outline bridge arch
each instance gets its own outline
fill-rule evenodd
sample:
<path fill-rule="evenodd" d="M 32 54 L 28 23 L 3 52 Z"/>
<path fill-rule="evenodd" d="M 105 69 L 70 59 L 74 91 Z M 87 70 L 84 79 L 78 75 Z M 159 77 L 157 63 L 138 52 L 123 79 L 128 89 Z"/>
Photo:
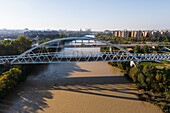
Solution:
<path fill-rule="evenodd" d="M 14 63 L 21 60 L 25 60 L 25 56 L 29 57 L 31 52 L 38 48 L 42 47 L 46 47 L 44 46 L 52 43 L 54 43 L 62 41 L 77 40 L 92 40 L 100 42 L 105 44 L 111 47 L 114 47 L 122 51 L 127 55 L 126 57 L 130 57 L 129 56 L 134 57 L 132 58 L 136 60 L 134 61 L 140 61 L 135 55 L 120 47 L 114 44 L 101 40 L 100 40 L 96 38 L 85 36 L 83 37 L 70 37 L 58 39 L 49 41 L 41 44 L 26 51 L 20 55 L 16 57 L 16 58 L 11 61 L 11 64 L 16 64 Z M 31 58 L 30 56 L 31 60 L 34 60 Z M 34 54 L 33 56 L 35 56 Z"/>

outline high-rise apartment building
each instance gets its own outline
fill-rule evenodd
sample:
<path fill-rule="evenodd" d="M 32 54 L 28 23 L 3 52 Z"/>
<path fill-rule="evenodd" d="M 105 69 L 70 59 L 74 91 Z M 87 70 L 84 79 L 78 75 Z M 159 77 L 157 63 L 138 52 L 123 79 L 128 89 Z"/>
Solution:
<path fill-rule="evenodd" d="M 110 32 L 114 35 L 112 36 L 119 37 L 124 37 L 122 38 L 131 37 L 138 37 L 136 38 L 140 37 L 144 37 L 157 38 L 162 36 L 163 37 L 167 36 L 168 37 L 169 36 L 170 38 L 170 31 L 166 31 L 160 30 L 161 31 L 155 30 L 151 30 L 153 31 L 147 30 L 145 30 L 141 31 L 143 30 L 135 31 L 121 30 L 118 30 Z M 108 32 L 109 31 L 105 32 L 107 31 L 103 32 L 107 34 Z"/>

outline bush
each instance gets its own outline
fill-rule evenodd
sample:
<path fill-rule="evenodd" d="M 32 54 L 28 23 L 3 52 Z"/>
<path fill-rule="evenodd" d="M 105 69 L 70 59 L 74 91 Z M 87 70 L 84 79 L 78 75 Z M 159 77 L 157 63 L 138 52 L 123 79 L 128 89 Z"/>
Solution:
<path fill-rule="evenodd" d="M 112 65 L 113 66 L 117 66 L 117 62 L 109 62 L 108 64 Z"/>
<path fill-rule="evenodd" d="M 169 85 L 167 84 L 170 84 L 169 71 L 169 69 L 164 69 L 160 70 L 155 68 L 155 66 L 143 66 L 145 67 L 137 66 L 139 67 L 134 67 L 130 69 L 129 73 L 129 77 L 131 77 L 133 81 L 133 82 L 137 83 L 138 87 L 143 89 L 146 90 L 153 90 L 155 92 L 162 92 L 162 93 L 168 90 L 169 90 Z"/>
<path fill-rule="evenodd" d="M 141 74 L 141 70 L 140 67 L 135 67 L 131 68 L 129 72 L 129 76 L 131 77 L 134 82 L 137 82 L 137 77 L 140 72 Z"/>
<path fill-rule="evenodd" d="M 118 62 L 117 65 L 120 68 L 126 70 L 125 73 L 132 79 L 135 84 L 136 82 L 137 87 L 144 90 L 144 93 L 143 93 L 145 96 L 145 93 L 150 92 L 151 92 L 151 94 L 149 97 L 149 100 L 160 106 L 163 111 L 165 112 L 169 111 L 169 105 L 167 103 L 169 102 L 170 96 L 170 68 L 158 69 L 154 66 L 147 65 L 141 66 L 143 65 L 139 65 L 136 67 L 128 67 L 130 66 L 126 64 L 128 63 Z M 162 103 L 163 101 L 165 105 L 163 106 L 160 104 L 159 103 L 160 99 Z M 150 97 L 152 96 L 157 97 L 157 99 L 152 100 L 154 99 Z M 158 95 L 160 96 L 157 96 Z"/>
<path fill-rule="evenodd" d="M 141 89 L 144 88 L 142 89 L 147 89 L 146 80 L 146 78 L 144 74 L 142 73 L 138 73 L 137 78 L 138 83 L 138 87 Z"/>
<path fill-rule="evenodd" d="M 22 76 L 22 71 L 18 68 L 13 68 L 8 71 L 3 73 L 2 74 L 0 77 L 0 98 L 3 98 L 4 97 L 12 91 L 12 90 L 17 84 L 19 80 L 20 76 Z"/>
<path fill-rule="evenodd" d="M 121 69 L 126 70 L 128 66 L 129 68 L 130 66 L 130 62 L 117 62 L 117 66 Z"/>
<path fill-rule="evenodd" d="M 18 68 L 13 68 L 8 71 L 5 72 L 0 75 L 0 99 L 3 98 L 9 94 L 18 83 L 25 80 L 27 76 L 31 71 L 29 71 L 35 69 L 36 65 L 23 65 L 21 66 L 16 67 Z"/>
<path fill-rule="evenodd" d="M 144 47 L 144 53 L 148 53 L 149 49 L 149 47 L 150 46 L 146 45 Z"/>
<path fill-rule="evenodd" d="M 134 53 L 140 53 L 140 46 L 138 45 L 137 44 L 134 48 Z"/>

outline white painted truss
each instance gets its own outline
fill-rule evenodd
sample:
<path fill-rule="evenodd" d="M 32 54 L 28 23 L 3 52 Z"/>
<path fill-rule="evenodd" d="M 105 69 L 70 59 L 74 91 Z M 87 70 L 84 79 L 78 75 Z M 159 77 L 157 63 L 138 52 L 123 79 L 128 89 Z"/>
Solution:
<path fill-rule="evenodd" d="M 70 37 L 68 38 L 64 38 L 50 41 L 39 45 L 28 50 L 20 55 L 8 56 L 0 56 L 0 64 L 34 64 L 55 63 L 64 63 L 85 62 L 108 62 L 127 61 L 135 61 L 139 62 L 144 61 L 153 61 L 170 60 L 170 54 L 133 54 L 122 48 L 114 44 L 109 43 L 95 38 L 89 37 Z M 98 48 L 98 50 L 93 50 L 93 48 Z"/>

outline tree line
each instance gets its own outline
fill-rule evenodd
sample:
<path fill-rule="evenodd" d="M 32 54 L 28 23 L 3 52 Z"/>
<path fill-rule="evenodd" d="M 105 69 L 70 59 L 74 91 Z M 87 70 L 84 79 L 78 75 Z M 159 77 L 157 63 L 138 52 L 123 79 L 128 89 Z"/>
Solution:
<path fill-rule="evenodd" d="M 123 70 L 124 70 L 124 74 L 133 82 L 137 85 L 138 89 L 143 90 L 145 91 L 139 97 L 143 100 L 149 101 L 153 103 L 158 105 L 164 112 L 168 113 L 170 109 L 170 105 L 168 104 L 170 100 L 170 68 L 157 69 L 155 66 L 151 66 L 147 65 L 143 66 L 142 65 L 138 65 L 135 67 L 130 67 L 130 62 L 110 62 L 109 64 L 113 65 L 111 66 L 116 66 Z"/>
<path fill-rule="evenodd" d="M 121 43 L 122 44 L 134 43 L 138 42 L 145 43 L 145 41 L 154 42 L 166 42 L 164 43 L 169 42 L 170 42 L 170 37 L 164 36 L 166 37 L 162 37 L 162 36 L 158 38 L 152 37 L 154 38 L 146 37 L 125 37 L 127 38 L 120 37 L 116 37 L 112 34 L 98 33 L 97 32 L 96 37 L 99 39 L 106 40 L 110 40 L 113 42 L 111 43 L 117 44 Z"/>
<path fill-rule="evenodd" d="M 16 39 L 12 41 L 10 40 L 4 40 L 1 42 L 0 43 L 0 51 L 1 49 L 0 53 L 0 56 L 11 55 L 16 55 L 20 54 L 24 52 L 30 48 L 31 48 L 32 41 L 28 39 L 28 38 L 24 36 L 21 36 Z"/>
<path fill-rule="evenodd" d="M 27 76 L 30 72 L 30 70 L 32 70 L 37 66 L 33 65 L 35 66 L 31 65 L 21 65 L 23 66 L 18 66 L 14 68 L 12 68 L 8 71 L 4 72 L 1 74 L 0 75 L 0 99 L 4 98 L 5 97 L 13 91 L 14 87 L 18 84 L 23 81 L 25 81 L 25 80 Z"/>
<path fill-rule="evenodd" d="M 0 74 L 0 99 L 1 99 L 7 96 L 19 82 L 24 81 L 26 77 L 30 72 L 31 69 L 32 71 L 35 67 L 36 66 L 28 65 L 23 65 L 21 66 L 16 66 L 16 68 L 12 68 L 5 72 L 1 73 Z M 28 49 L 31 48 L 32 41 L 27 38 L 27 37 L 21 36 L 19 37 L 13 41 L 7 40 L 3 40 L 5 41 L 0 42 L 0 56 L 7 55 L 15 55 L 20 54 L 24 52 Z M 2 67 L 3 68 L 7 67 L 8 70 L 9 66 L 0 66 L 0 72 Z"/>

